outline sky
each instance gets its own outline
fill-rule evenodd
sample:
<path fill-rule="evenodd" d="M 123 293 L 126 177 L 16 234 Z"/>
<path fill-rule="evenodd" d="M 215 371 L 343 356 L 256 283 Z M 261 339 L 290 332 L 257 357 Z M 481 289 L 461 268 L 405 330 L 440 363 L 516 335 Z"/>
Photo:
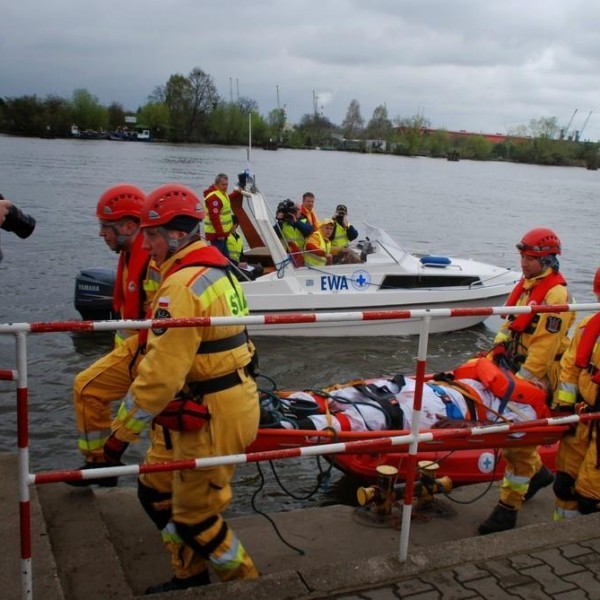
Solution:
<path fill-rule="evenodd" d="M 174 74 L 189 74 L 196 66 L 211 76 L 221 97 L 227 101 L 243 97 L 254 99 L 264 117 L 276 107 L 285 108 L 289 122 L 298 123 L 303 115 L 317 111 L 339 126 L 354 98 L 366 123 L 377 106 L 386 105 L 390 120 L 421 115 L 435 128 L 505 134 L 538 119 L 556 117 L 559 126 L 582 132 L 581 139 L 600 140 L 600 3 L 595 0 L 164 0 L 21 0 L 0 6 L 0 97 L 59 95 L 69 99 L 75 89 L 85 88 L 105 106 L 117 101 L 127 110 L 135 110 L 148 101 L 148 96 Z"/>

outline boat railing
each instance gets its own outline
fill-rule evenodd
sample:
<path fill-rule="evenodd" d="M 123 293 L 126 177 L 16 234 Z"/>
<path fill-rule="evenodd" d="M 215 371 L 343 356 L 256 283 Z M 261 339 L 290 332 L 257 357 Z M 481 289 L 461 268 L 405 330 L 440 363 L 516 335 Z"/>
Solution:
<path fill-rule="evenodd" d="M 586 304 L 544 305 L 517 307 L 487 307 L 375 311 L 336 313 L 278 314 L 261 316 L 176 319 L 154 319 L 131 321 L 73 321 L 0 324 L 0 335 L 11 335 L 15 336 L 16 369 L 0 369 L 0 380 L 16 382 L 17 435 L 20 544 L 21 554 L 21 584 L 22 598 L 33 599 L 30 486 L 50 483 L 127 475 L 138 475 L 146 472 L 169 471 L 288 458 L 340 453 L 354 453 L 367 451 L 384 452 L 394 446 L 409 446 L 405 473 L 415 473 L 419 443 L 436 439 L 454 439 L 525 430 L 529 427 L 544 425 L 551 428 L 599 418 L 600 413 L 554 417 L 521 423 L 511 423 L 462 429 L 419 432 L 419 426 L 431 319 L 477 315 L 482 316 L 558 312 L 587 312 L 600 310 L 600 303 Z M 129 465 L 90 470 L 57 470 L 37 473 L 31 472 L 29 449 L 29 400 L 27 356 L 27 336 L 34 334 L 68 332 L 103 332 L 121 329 L 144 329 L 174 327 L 206 327 L 224 325 L 272 325 L 286 323 L 313 323 L 320 321 L 415 319 L 421 320 L 416 366 L 416 383 L 410 432 L 404 435 L 315 446 L 305 446 L 262 452 L 194 459 L 149 465 Z M 415 477 L 405 476 L 405 485 L 398 561 L 407 561 Z"/>

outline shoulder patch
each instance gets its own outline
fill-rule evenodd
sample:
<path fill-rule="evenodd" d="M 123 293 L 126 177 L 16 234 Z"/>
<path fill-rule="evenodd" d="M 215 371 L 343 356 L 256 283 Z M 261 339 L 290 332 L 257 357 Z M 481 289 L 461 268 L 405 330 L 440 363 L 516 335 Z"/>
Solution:
<path fill-rule="evenodd" d="M 562 318 L 555 316 L 550 316 L 546 321 L 546 330 L 550 333 L 557 333 L 560 331 L 562 324 Z"/>
<path fill-rule="evenodd" d="M 164 319 L 171 318 L 171 314 L 168 309 L 158 306 L 160 307 L 156 310 L 153 319 Z M 153 333 L 158 336 L 164 334 L 167 330 L 167 328 L 152 328 Z"/>

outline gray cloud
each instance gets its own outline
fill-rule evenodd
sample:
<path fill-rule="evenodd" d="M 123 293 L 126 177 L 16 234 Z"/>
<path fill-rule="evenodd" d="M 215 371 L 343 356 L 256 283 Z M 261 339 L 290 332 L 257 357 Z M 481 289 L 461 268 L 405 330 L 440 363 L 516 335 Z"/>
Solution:
<path fill-rule="evenodd" d="M 407 117 L 422 111 L 435 127 L 499 133 L 537 118 L 555 116 L 565 125 L 576 107 L 579 111 L 572 127 L 579 128 L 590 111 L 594 111 L 583 137 L 596 140 L 600 137 L 597 91 L 600 86 L 600 39 L 595 28 L 600 19 L 600 4 L 591 0 L 455 0 L 451 2 L 440 0 L 256 0 L 251 3 L 238 0 L 124 0 L 118 3 L 24 0 L 4 6 L 0 30 L 0 97 L 28 94 L 70 96 L 75 88 L 85 87 L 105 104 L 116 101 L 133 110 L 144 103 L 151 91 L 175 73 L 188 73 L 197 65 L 212 76 L 223 98 L 229 99 L 231 77 L 233 93 L 256 99 L 263 115 L 277 105 L 276 87 L 292 121 L 313 110 L 313 90 L 326 116 L 340 124 L 351 100 L 358 99 L 365 120 L 384 102 L 391 117 Z"/>

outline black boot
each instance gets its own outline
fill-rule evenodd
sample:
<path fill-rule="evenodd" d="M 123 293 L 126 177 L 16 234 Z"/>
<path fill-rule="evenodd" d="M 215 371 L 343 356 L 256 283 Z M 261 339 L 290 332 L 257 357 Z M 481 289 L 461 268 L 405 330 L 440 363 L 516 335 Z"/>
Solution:
<path fill-rule="evenodd" d="M 69 481 L 65 481 L 68 485 L 76 487 L 87 487 L 91 485 L 97 485 L 100 487 L 114 487 L 118 485 L 118 476 L 110 476 L 112 477 L 86 479 Z M 103 462 L 96 462 L 94 463 L 86 463 L 78 468 L 80 470 L 94 469 L 99 468 L 119 466 L 114 464 Z"/>
<path fill-rule="evenodd" d="M 188 578 L 183 578 L 173 577 L 169 582 L 148 587 L 145 591 L 145 595 L 186 589 L 193 587 L 198 587 L 210 584 L 210 579 L 208 569 Z"/>
<path fill-rule="evenodd" d="M 554 474 L 544 465 L 542 465 L 541 469 L 531 478 L 528 489 L 524 497 L 524 501 L 530 500 L 539 490 L 552 484 L 554 480 Z"/>
<path fill-rule="evenodd" d="M 483 535 L 510 530 L 514 528 L 516 524 L 517 514 L 517 510 L 500 502 L 496 506 L 488 518 L 480 525 L 478 530 L 479 534 Z"/>

